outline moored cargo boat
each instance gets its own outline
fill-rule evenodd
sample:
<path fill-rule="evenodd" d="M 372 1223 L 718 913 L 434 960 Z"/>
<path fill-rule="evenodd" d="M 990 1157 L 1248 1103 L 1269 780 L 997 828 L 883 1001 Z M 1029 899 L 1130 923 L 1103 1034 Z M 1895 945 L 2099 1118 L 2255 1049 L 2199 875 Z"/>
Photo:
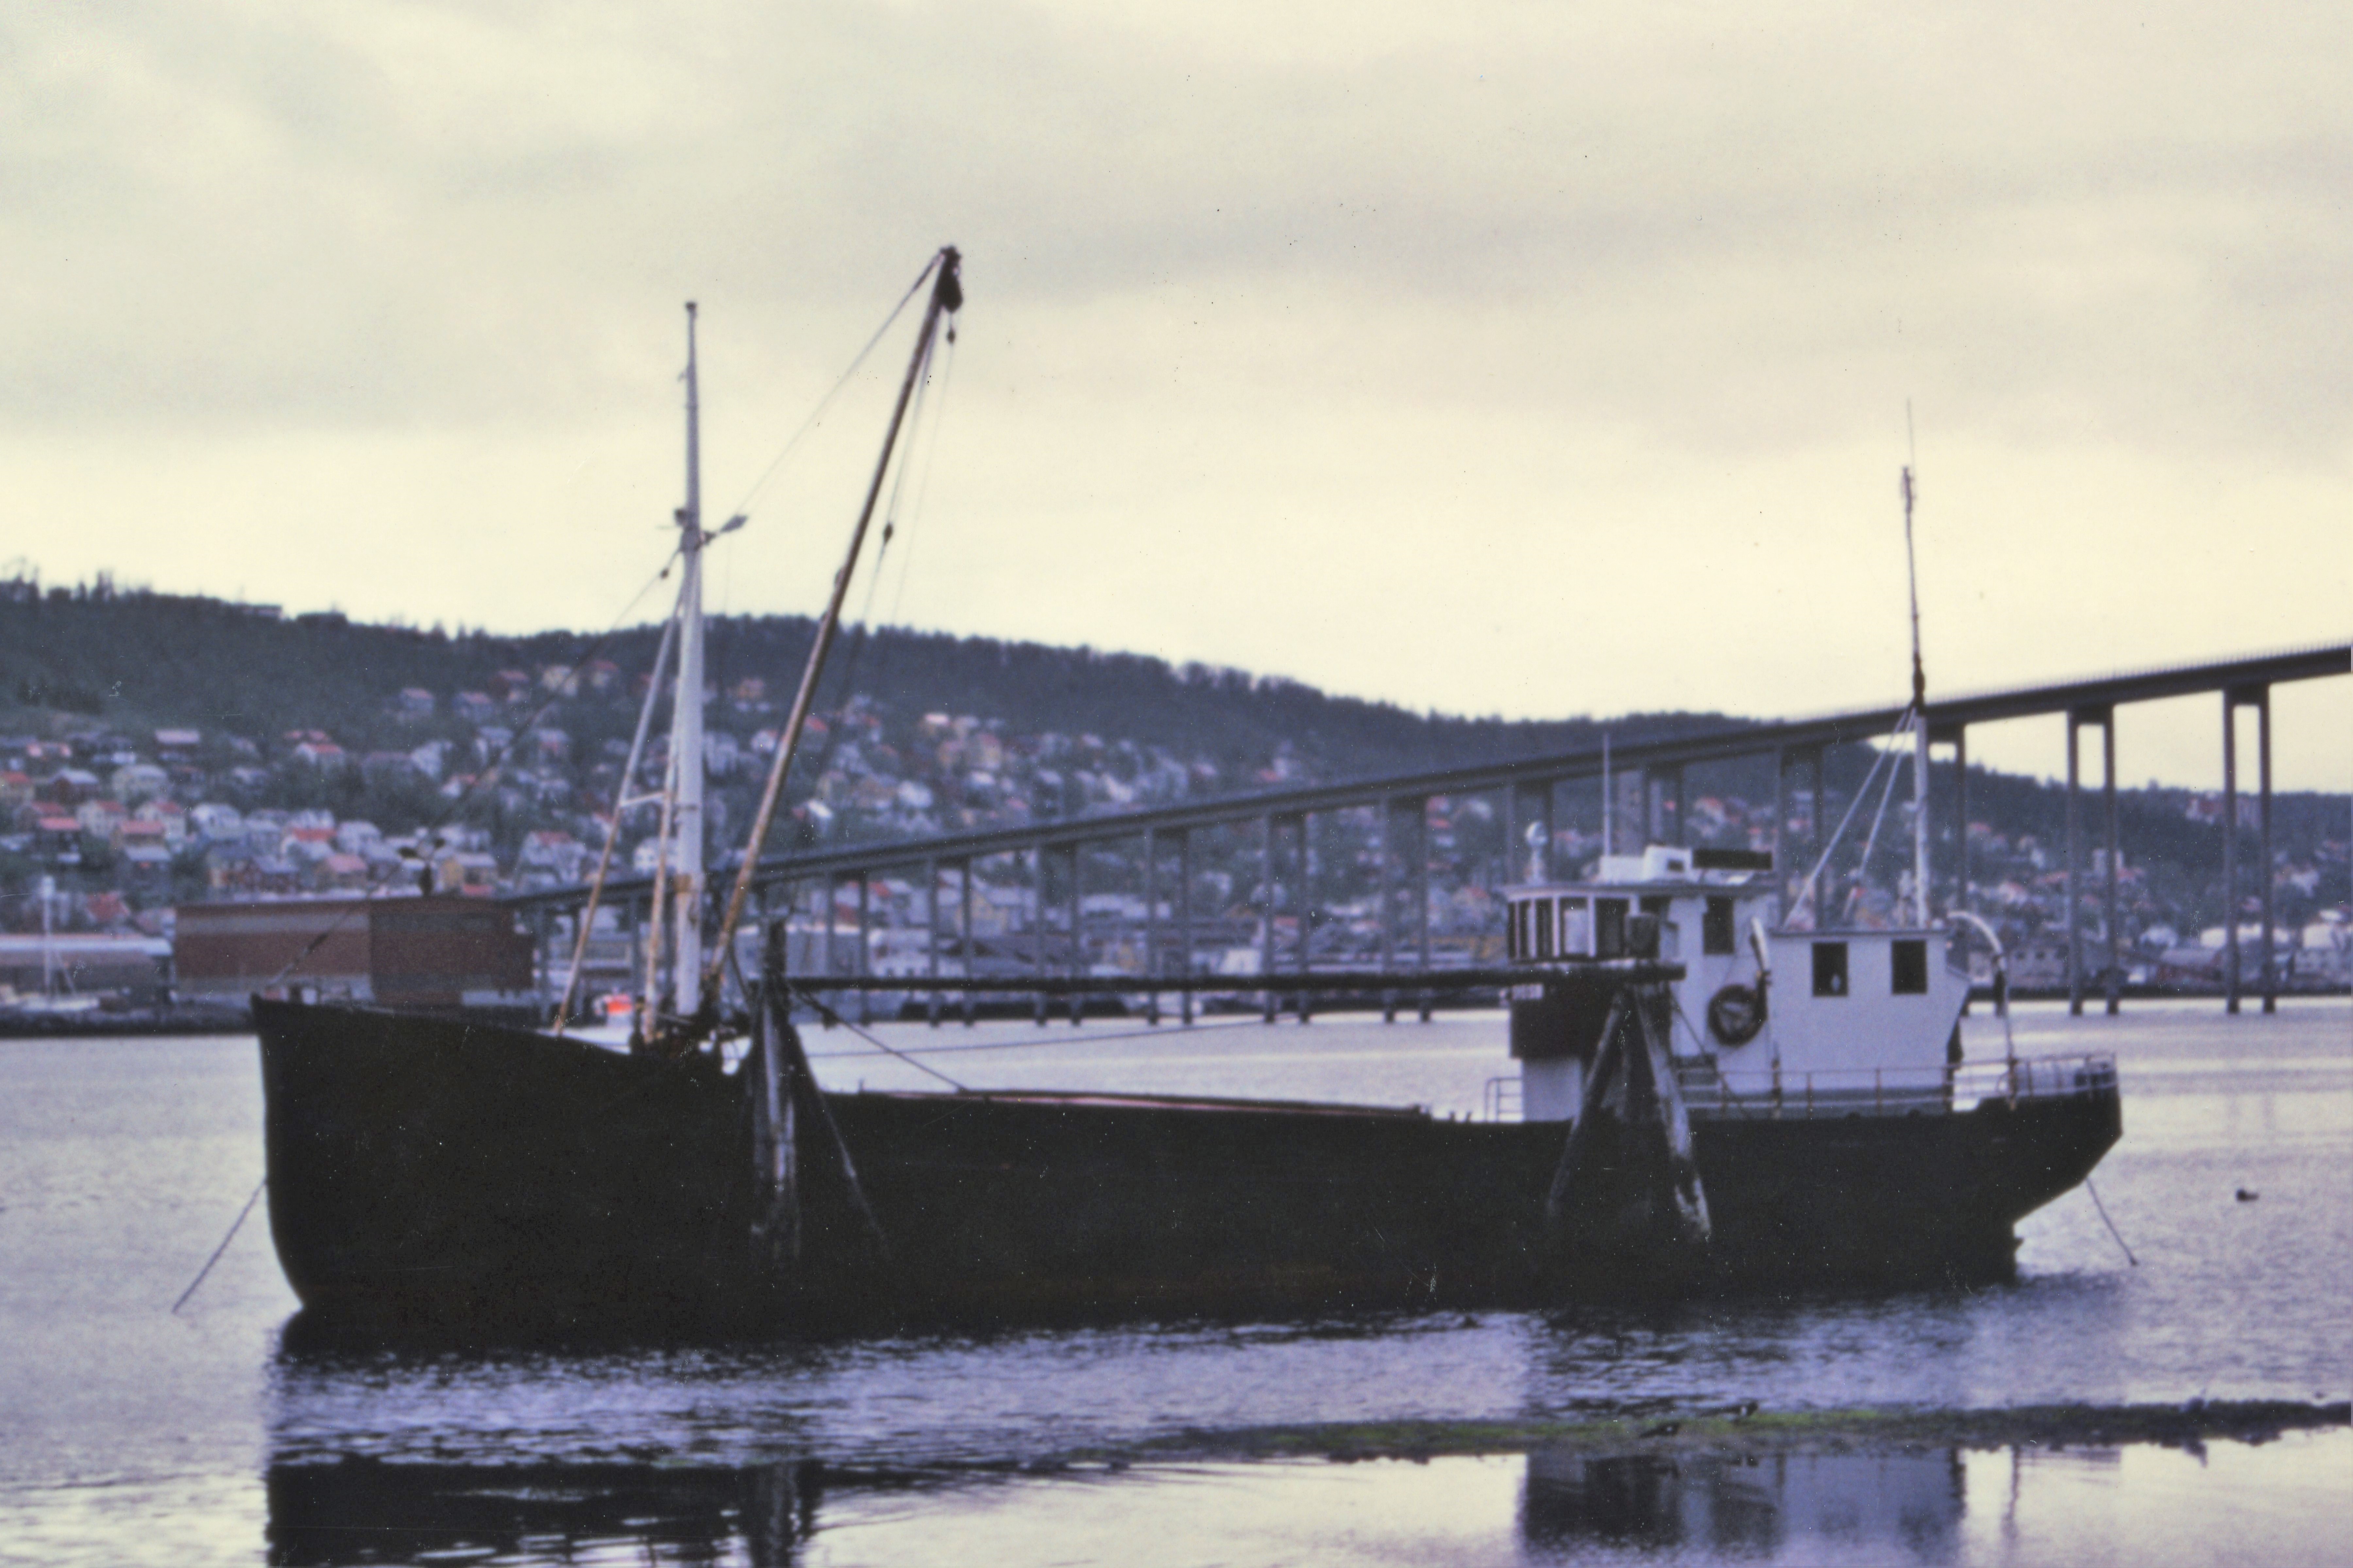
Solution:
<path fill-rule="evenodd" d="M 1510 889 L 1511 1051 L 1521 1062 L 1519 1117 L 1455 1121 L 1409 1108 L 1048 1092 L 839 1093 L 820 1088 L 795 1033 L 783 932 L 773 930 L 759 984 L 737 984 L 749 1047 L 722 1019 L 735 928 L 891 458 L 888 440 L 786 722 L 723 916 L 703 879 L 700 769 L 673 767 L 662 790 L 650 958 L 627 1055 L 565 1036 L 568 993 L 548 1033 L 461 1017 L 258 998 L 272 1233 L 288 1279 L 317 1321 L 383 1335 L 727 1334 L 1134 1315 L 1319 1313 L 1420 1307 L 1549 1306 L 1596 1297 L 1996 1279 L 2011 1268 L 2016 1220 L 2083 1180 L 2121 1131 L 2114 1068 L 2105 1059 L 1968 1066 L 1953 1047 L 1967 986 L 1918 894 L 1905 929 L 1862 931 L 1784 920 L 1768 860 L 1662 847 L 1602 860 L 1591 880 Z M 702 758 L 701 526 L 690 326 L 688 479 L 679 607 L 655 668 L 679 648 L 670 756 Z M 892 426 L 893 440 L 943 320 L 962 303 L 955 250 L 933 260 L 933 291 Z M 654 704 L 651 689 L 620 784 L 632 788 Z M 1789 907 L 1825 907 L 1824 858 Z M 1915 779 L 1926 781 L 1915 658 Z M 586 943 L 612 838 L 578 928 Z M 1928 884 L 1917 813 L 1915 890 Z"/>

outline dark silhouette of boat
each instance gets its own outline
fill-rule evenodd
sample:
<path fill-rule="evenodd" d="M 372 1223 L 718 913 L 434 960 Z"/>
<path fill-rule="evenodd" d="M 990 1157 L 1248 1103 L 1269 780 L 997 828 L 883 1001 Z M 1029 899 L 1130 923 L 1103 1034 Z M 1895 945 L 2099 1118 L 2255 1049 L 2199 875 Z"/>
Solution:
<path fill-rule="evenodd" d="M 1933 1114 L 1704 1115 L 1692 1122 L 1692 1157 L 1709 1207 L 1710 1235 L 1694 1249 L 1655 1241 L 1655 1125 L 1598 1118 L 1567 1216 L 1548 1203 L 1572 1129 L 1558 1121 L 1466 1121 L 1382 1108 L 1073 1094 L 820 1093 L 796 1079 L 794 1240 L 778 1245 L 773 1184 L 762 1182 L 758 1062 L 730 1074 L 712 1055 L 628 1056 L 533 1031 L 350 1008 L 259 1001 L 272 1227 L 286 1275 L 315 1321 L 387 1336 L 710 1335 L 1189 1314 L 1252 1315 L 1511 1305 L 1663 1292 L 1933 1284 L 2000 1279 L 2012 1269 L 2015 1221 L 2082 1181 L 2121 1131 L 2114 1076 L 2089 1068 L 2042 1091 Z"/>

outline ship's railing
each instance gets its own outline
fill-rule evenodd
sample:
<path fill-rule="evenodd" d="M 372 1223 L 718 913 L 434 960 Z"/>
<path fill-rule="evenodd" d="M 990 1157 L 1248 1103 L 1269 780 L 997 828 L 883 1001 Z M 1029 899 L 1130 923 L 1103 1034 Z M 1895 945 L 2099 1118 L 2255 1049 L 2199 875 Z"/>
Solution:
<path fill-rule="evenodd" d="M 1774 1118 L 1907 1114 L 1966 1110 L 1992 1101 L 2007 1103 L 2114 1091 L 2117 1083 L 2114 1057 L 2104 1054 L 2084 1054 L 1960 1065 L 1954 1068 L 1724 1072 L 1702 1064 L 1687 1065 L 1677 1075 L 1686 1104 L 1698 1115 Z"/>

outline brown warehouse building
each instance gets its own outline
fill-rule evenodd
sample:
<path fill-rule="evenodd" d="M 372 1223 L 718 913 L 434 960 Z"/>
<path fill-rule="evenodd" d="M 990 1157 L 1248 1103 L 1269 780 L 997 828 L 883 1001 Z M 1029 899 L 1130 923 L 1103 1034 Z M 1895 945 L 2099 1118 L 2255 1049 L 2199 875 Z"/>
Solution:
<path fill-rule="evenodd" d="M 536 1005 L 533 943 L 507 910 L 477 898 L 408 896 L 192 904 L 177 907 L 174 947 L 176 994 L 184 1000 L 237 1001 L 261 991 L 418 1008 L 531 1007 Z"/>

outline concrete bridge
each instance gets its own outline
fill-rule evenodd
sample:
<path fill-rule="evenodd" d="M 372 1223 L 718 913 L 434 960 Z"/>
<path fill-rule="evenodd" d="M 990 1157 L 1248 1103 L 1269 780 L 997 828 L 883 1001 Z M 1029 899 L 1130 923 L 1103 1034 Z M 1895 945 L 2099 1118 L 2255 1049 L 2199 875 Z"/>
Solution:
<path fill-rule="evenodd" d="M 1309 965 L 1310 820 L 1334 813 L 1370 813 L 1379 903 L 1377 951 L 1366 966 L 1388 982 L 1481 968 L 1477 951 L 1441 964 L 1432 950 L 1430 801 L 1493 795 L 1501 805 L 1505 845 L 1533 843 L 1537 873 L 1550 875 L 1560 789 L 1603 774 L 1604 752 L 1591 748 L 1377 779 L 1229 795 L 1177 805 L 898 841 L 851 844 L 764 858 L 753 884 L 764 915 L 810 886 L 823 889 L 823 969 L 857 991 L 886 984 L 869 966 L 870 889 L 878 873 L 907 870 L 923 879 L 928 923 L 924 970 L 886 983 L 938 998 L 943 992 L 1018 988 L 1071 994 L 1103 988 L 1088 980 L 1084 871 L 1089 852 L 1127 844 L 1141 852 L 1143 973 L 1187 991 L 1196 952 L 1194 838 L 1207 830 L 1254 834 L 1268 918 L 1257 921 L 1258 973 L 1271 981 L 1279 972 L 1277 893 L 1297 912 L 1291 978 L 1262 989 L 1301 994 Z M 2271 688 L 2353 672 L 2353 643 L 2342 643 L 1938 699 L 1926 705 L 1932 747 L 1947 751 L 1957 784 L 1929 808 L 1955 825 L 1958 901 L 1968 907 L 1967 740 L 1971 725 L 2041 716 L 2063 720 L 2067 739 L 2066 868 L 2069 910 L 2079 910 L 2087 889 L 2080 761 L 2082 731 L 2101 731 L 2106 953 L 2099 972 L 2109 1012 L 2117 1010 L 2123 970 L 2117 915 L 2118 828 L 2115 710 L 2128 704 L 2201 694 L 2220 695 L 2225 823 L 2236 826 L 2241 789 L 2236 719 L 2242 708 L 2256 712 L 2255 782 L 2262 930 L 2253 975 L 2265 1012 L 2274 1009 L 2279 982 L 2273 933 Z M 1895 705 L 1795 720 L 1740 724 L 1612 748 L 1608 768 L 1632 782 L 1636 817 L 1627 843 L 1686 839 L 1685 771 L 1700 765 L 1769 756 L 1776 787 L 1771 847 L 1782 873 L 1814 861 L 1825 848 L 1818 803 L 1800 834 L 1789 828 L 1792 775 L 1821 800 L 1830 751 L 1885 737 L 1905 711 Z M 1036 986 L 998 976 L 984 988 L 942 973 L 943 951 L 974 952 L 974 865 L 1006 857 L 1027 860 L 1029 942 L 1021 962 Z M 540 932 L 544 954 L 589 899 L 586 886 L 567 886 L 509 898 Z M 633 932 L 642 928 L 650 879 L 608 879 L 601 898 Z M 2236 918 L 2226 920 L 2225 1006 L 2238 1012 L 2246 977 Z M 854 963 L 834 963 L 837 891 L 855 885 Z M 2081 920 L 2069 921 L 2067 981 L 2073 1008 L 2081 1012 L 2088 983 Z M 2227 910 L 2240 908 L 2239 832 L 2223 833 L 2222 872 Z M 953 877 L 958 910 L 953 933 L 942 930 L 942 873 Z M 1060 909 L 1046 906 L 1050 868 L 1058 873 Z M 1262 988 L 1237 975 L 1228 986 L 1255 992 Z"/>

